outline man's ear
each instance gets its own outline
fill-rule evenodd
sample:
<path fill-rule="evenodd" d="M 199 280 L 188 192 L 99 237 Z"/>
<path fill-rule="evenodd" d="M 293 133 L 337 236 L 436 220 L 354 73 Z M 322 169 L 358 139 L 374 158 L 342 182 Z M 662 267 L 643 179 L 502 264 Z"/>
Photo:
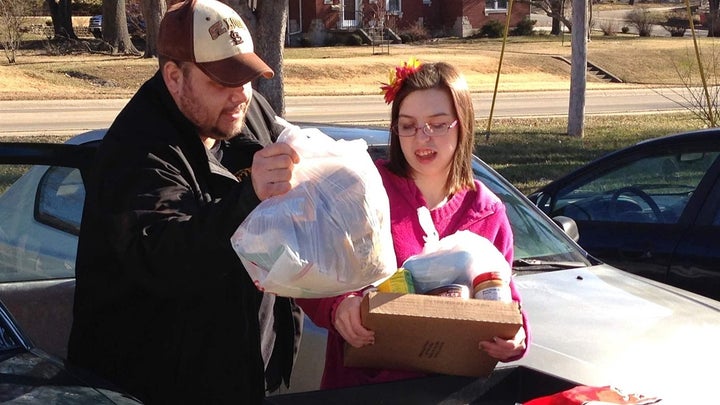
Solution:
<path fill-rule="evenodd" d="M 162 75 L 165 83 L 169 91 L 174 97 L 178 95 L 180 90 L 182 87 L 184 78 L 182 69 L 176 62 L 172 61 L 168 61 L 163 65 L 162 70 Z"/>

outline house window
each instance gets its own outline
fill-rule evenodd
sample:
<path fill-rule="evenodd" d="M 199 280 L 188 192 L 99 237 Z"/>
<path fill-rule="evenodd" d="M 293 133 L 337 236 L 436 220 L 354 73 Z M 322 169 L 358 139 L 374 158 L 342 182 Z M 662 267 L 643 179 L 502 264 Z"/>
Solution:
<path fill-rule="evenodd" d="M 393 14 L 399 14 L 401 11 L 401 0 L 387 0 L 386 6 L 387 10 L 388 13 Z"/>
<path fill-rule="evenodd" d="M 486 11 L 507 11 L 507 6 L 508 4 L 507 0 L 486 0 Z"/>

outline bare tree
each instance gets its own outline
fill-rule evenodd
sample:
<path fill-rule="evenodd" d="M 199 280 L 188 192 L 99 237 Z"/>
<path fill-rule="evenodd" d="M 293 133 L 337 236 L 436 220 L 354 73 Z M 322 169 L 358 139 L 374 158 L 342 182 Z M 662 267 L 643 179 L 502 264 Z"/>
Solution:
<path fill-rule="evenodd" d="M 133 44 L 130 37 L 127 25 L 126 4 L 125 0 L 103 0 L 102 10 L 103 12 L 103 22 L 102 30 L 103 40 L 108 43 L 112 50 L 112 54 L 139 55 L 140 53 Z"/>
<path fill-rule="evenodd" d="M 278 115 L 284 115 L 285 109 L 284 101 L 283 66 L 283 57 L 285 34 L 287 20 L 288 0 L 258 0 L 256 8 L 251 8 L 247 0 L 224 0 L 224 2 L 236 10 L 243 20 L 249 26 L 254 43 L 255 51 L 275 72 L 275 76 L 271 80 L 263 79 L 257 80 L 253 87 L 265 96 Z"/>
<path fill-rule="evenodd" d="M 16 52 L 19 48 L 23 34 L 22 29 L 26 19 L 28 8 L 28 4 L 23 0 L 0 0 L 0 41 L 4 50 L 8 63 L 12 64 L 16 62 Z"/>
<path fill-rule="evenodd" d="M 55 38 L 61 38 L 78 39 L 78 38 L 74 31 L 72 23 L 72 8 L 71 10 L 72 0 L 46 0 L 50 12 L 53 25 Z"/>
<path fill-rule="evenodd" d="M 674 91 L 683 101 L 677 104 L 692 113 L 709 127 L 717 127 L 720 120 L 720 77 L 720 53 L 716 47 L 712 45 L 709 52 L 701 53 L 695 41 L 695 54 L 691 55 L 688 50 L 686 58 L 673 60 L 673 64 L 678 76 L 682 82 L 684 91 Z M 697 38 L 693 34 L 693 41 Z"/>
<path fill-rule="evenodd" d="M 145 29 L 146 33 L 145 38 L 145 48 L 143 56 L 145 58 L 157 57 L 157 38 L 160 22 L 166 10 L 166 4 L 165 0 L 141 0 L 140 2 L 143 18 L 145 22 Z"/>
<path fill-rule="evenodd" d="M 263 24 L 258 24 L 255 31 L 255 36 L 260 39 L 255 46 L 258 54 L 275 72 L 275 76 L 269 80 L 261 80 L 257 82 L 257 88 L 267 99 L 278 115 L 284 116 L 285 112 L 284 97 L 284 85 L 283 58 L 288 7 L 288 0 L 265 0 L 258 2 L 256 13 L 258 19 Z"/>
<path fill-rule="evenodd" d="M 707 18 L 708 31 L 707 35 L 710 37 L 720 37 L 720 0 L 708 0 L 708 9 L 709 7 Z"/>
<path fill-rule="evenodd" d="M 561 23 L 570 30 L 572 30 L 572 22 L 566 15 L 566 0 L 529 0 L 531 6 L 536 7 L 544 11 L 546 15 L 552 18 L 551 33 L 553 35 L 560 35 L 562 32 Z"/>

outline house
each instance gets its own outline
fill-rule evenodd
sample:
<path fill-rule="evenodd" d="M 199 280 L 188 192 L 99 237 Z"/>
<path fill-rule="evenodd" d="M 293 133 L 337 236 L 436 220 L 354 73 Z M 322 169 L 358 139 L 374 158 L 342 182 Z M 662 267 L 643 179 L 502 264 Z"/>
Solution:
<path fill-rule="evenodd" d="M 497 20 L 505 25 L 509 0 L 289 0 L 288 21 L 288 36 L 306 35 L 311 43 L 318 44 L 327 32 L 361 30 L 376 27 L 390 28 L 393 32 L 400 32 L 416 27 L 421 27 L 434 36 L 451 36 L 464 37 L 476 34 L 489 20 Z M 519 21 L 530 14 L 529 2 L 513 1 L 510 26 L 514 27 Z"/>

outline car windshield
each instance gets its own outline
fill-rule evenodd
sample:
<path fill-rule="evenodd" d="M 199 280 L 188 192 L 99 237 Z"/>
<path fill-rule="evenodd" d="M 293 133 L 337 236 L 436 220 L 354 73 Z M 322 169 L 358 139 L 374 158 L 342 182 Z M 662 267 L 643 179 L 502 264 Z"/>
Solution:
<path fill-rule="evenodd" d="M 513 268 L 516 272 L 521 271 L 545 269 L 557 269 L 590 266 L 589 262 L 582 251 L 553 223 L 540 213 L 538 209 L 526 200 L 524 196 L 492 169 L 477 158 L 473 158 L 473 175 L 494 192 L 504 202 L 514 235 L 514 259 Z"/>
<path fill-rule="evenodd" d="M 530 202 L 512 185 L 479 158 L 474 157 L 472 164 L 474 176 L 484 184 L 504 202 L 514 235 L 514 257 L 513 270 L 517 273 L 527 274 L 533 272 L 555 270 L 570 268 L 585 267 L 591 265 L 584 252 L 534 205 Z M 369 152 L 374 160 L 380 158 L 386 158 L 388 149 L 388 144 L 374 144 L 369 147 Z M 380 137 L 370 138 L 374 140 L 386 138 L 386 134 Z"/>

